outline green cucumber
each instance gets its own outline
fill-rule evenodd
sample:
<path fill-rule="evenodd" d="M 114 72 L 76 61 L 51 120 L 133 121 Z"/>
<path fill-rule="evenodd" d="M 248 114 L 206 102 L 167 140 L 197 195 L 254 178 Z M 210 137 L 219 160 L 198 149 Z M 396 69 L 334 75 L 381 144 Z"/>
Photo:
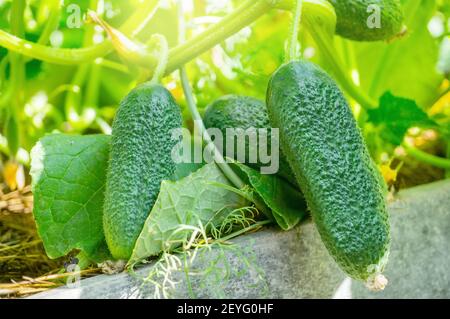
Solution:
<path fill-rule="evenodd" d="M 157 84 L 145 83 L 132 90 L 125 99 L 121 102 L 113 123 L 109 164 L 107 174 L 103 220 L 106 241 L 113 257 L 117 259 L 127 260 L 131 255 L 136 240 L 140 233 L 160 190 L 161 181 L 172 178 L 176 166 L 170 155 L 177 142 L 171 135 L 173 129 L 181 127 L 182 122 L 180 109 L 171 95 L 165 88 Z"/>
<path fill-rule="evenodd" d="M 383 189 L 377 170 L 370 156 L 349 106 L 337 85 L 323 70 L 310 62 L 300 61 L 287 64 L 279 68 L 273 75 L 270 81 L 267 94 L 267 105 L 269 117 L 272 125 L 280 128 L 280 145 L 306 198 L 311 213 L 325 246 L 343 270 L 353 278 L 365 281 L 368 285 L 375 289 L 382 289 L 385 279 L 381 274 L 388 259 L 390 237 L 388 218 Z"/>
<path fill-rule="evenodd" d="M 221 151 L 223 148 L 223 155 L 227 154 L 226 144 L 227 128 L 231 128 L 247 130 L 252 128 L 261 129 L 271 129 L 266 107 L 263 101 L 250 97 L 235 95 L 228 95 L 220 98 L 209 105 L 206 110 L 203 118 L 206 128 L 218 128 L 222 133 L 224 138 L 223 145 L 216 145 Z M 296 186 L 296 181 L 287 161 L 283 154 L 279 155 L 279 175 L 292 184 Z M 246 155 L 251 151 L 256 152 L 260 151 L 258 143 L 254 146 L 250 145 L 250 141 L 246 138 L 245 143 Z M 261 162 L 259 156 L 256 163 L 249 163 L 248 155 L 244 163 L 242 163 L 255 168 L 259 168 L 268 165 Z M 269 134 L 268 139 L 268 150 L 271 151 L 271 145 L 269 144 L 271 140 Z M 237 160 L 236 147 L 233 159 Z"/>
<path fill-rule="evenodd" d="M 328 0 L 335 8 L 337 19 L 336 33 L 348 39 L 359 41 L 370 41 L 389 40 L 401 34 L 403 26 L 403 14 L 401 5 L 398 0 Z M 376 17 L 378 13 L 379 19 L 379 26 L 373 24 L 376 20 L 372 21 L 371 17 Z M 379 8 L 378 12 L 373 8 Z"/>

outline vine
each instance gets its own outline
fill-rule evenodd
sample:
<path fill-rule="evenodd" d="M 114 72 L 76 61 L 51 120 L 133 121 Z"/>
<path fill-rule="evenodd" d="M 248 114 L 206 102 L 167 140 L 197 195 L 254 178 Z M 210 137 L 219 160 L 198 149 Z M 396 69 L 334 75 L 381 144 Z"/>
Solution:
<path fill-rule="evenodd" d="M 14 158 L 18 151 L 20 146 L 19 127 L 19 112 L 24 100 L 24 93 L 22 89 L 24 87 L 25 77 L 25 66 L 23 56 L 16 53 L 11 53 L 9 57 L 11 68 L 11 72 L 9 86 L 6 97 L 8 98 L 13 96 L 17 96 L 9 105 L 7 109 L 7 120 L 5 126 L 5 132 L 8 142 L 8 147 L 13 158 Z M 26 0 L 16 0 L 18 1 L 13 1 L 11 9 L 11 32 L 19 36 L 23 36 L 25 32 L 24 27 L 24 14 L 26 6 Z"/>
<path fill-rule="evenodd" d="M 169 56 L 166 71 L 166 75 L 178 69 L 183 65 L 239 31 L 273 9 L 293 10 L 294 6 L 294 0 L 246 0 L 230 14 L 225 17 L 219 22 L 211 26 L 201 33 L 169 50 Z M 375 108 L 377 104 L 369 97 L 353 82 L 342 68 L 341 60 L 335 56 L 332 38 L 329 33 L 334 33 L 336 18 L 332 5 L 324 0 L 303 0 L 296 10 L 300 12 L 303 7 L 305 21 L 311 34 L 324 55 L 328 59 L 336 77 L 343 87 L 363 108 Z M 81 49 L 61 49 L 49 47 L 27 41 L 0 30 L 0 45 L 18 53 L 37 59 L 56 64 L 77 64 L 90 61 L 103 56 L 110 52 L 113 47 L 111 41 L 105 41 L 100 44 Z M 139 11 L 126 22 L 118 31 L 132 36 L 136 35 L 154 14 L 158 6 L 158 1 L 151 1 L 150 5 L 143 6 L 146 10 Z M 158 62 L 158 58 L 150 54 L 143 54 L 135 62 L 141 66 L 154 70 Z M 324 22 L 328 30 L 321 29 Z M 294 20 L 294 25 L 298 25 L 300 21 Z"/>
<path fill-rule="evenodd" d="M 297 60 L 298 56 L 297 55 L 297 51 L 298 39 L 299 29 L 301 22 L 303 0 L 294 0 L 294 4 L 293 17 L 291 24 L 290 38 L 288 44 L 286 58 L 287 62 Z"/>
<path fill-rule="evenodd" d="M 242 189 L 245 185 L 245 184 L 230 167 L 225 161 L 222 155 L 216 147 L 207 131 L 196 105 L 185 67 L 183 65 L 180 69 L 181 82 L 189 110 L 196 126 L 203 138 L 205 139 L 208 150 L 212 151 L 215 162 L 225 175 L 238 189 Z M 186 31 L 184 19 L 184 14 L 182 1 L 179 1 L 179 19 L 180 23 L 179 30 L 179 43 L 184 43 L 186 36 L 185 31 Z"/>
<path fill-rule="evenodd" d="M 405 142 L 402 146 L 410 156 L 424 163 L 440 168 L 448 170 L 450 170 L 450 160 L 445 158 L 438 157 L 427 153 L 412 146 Z"/>
<path fill-rule="evenodd" d="M 55 64 L 70 65 L 76 65 L 81 63 L 90 62 L 111 52 L 113 48 L 111 41 L 107 40 L 102 43 L 83 48 L 75 49 L 55 48 L 46 46 L 42 44 L 31 42 L 0 29 L 0 45 L 7 49 L 28 57 Z M 142 6 L 143 10 L 139 10 L 124 23 L 120 29 L 123 33 L 135 36 L 141 31 L 157 10 L 159 4 L 159 0 L 150 0 Z"/>
<path fill-rule="evenodd" d="M 163 77 L 166 71 L 168 60 L 168 56 L 169 48 L 167 40 L 165 37 L 159 34 L 155 34 L 152 38 L 156 39 L 158 41 L 160 49 L 160 59 L 158 64 L 154 71 L 152 80 L 150 81 L 153 83 L 159 83 Z"/>

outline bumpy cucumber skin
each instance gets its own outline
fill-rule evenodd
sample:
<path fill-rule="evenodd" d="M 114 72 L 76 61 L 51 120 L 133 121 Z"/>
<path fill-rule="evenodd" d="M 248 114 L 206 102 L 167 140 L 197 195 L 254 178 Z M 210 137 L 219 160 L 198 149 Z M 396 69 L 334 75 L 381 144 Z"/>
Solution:
<path fill-rule="evenodd" d="M 336 33 L 348 39 L 359 41 L 376 41 L 392 39 L 402 31 L 404 17 L 401 5 L 398 0 L 328 0 L 335 8 L 337 19 Z M 367 12 L 369 5 L 378 5 L 381 9 L 381 28 L 369 28 L 367 21 L 369 17 L 374 12 Z"/>
<path fill-rule="evenodd" d="M 382 186 L 375 168 L 352 113 L 343 95 L 333 80 L 323 70 L 311 63 L 302 61 L 286 64 L 276 71 L 272 77 L 268 88 L 267 101 L 269 117 L 273 126 L 280 127 L 280 143 L 307 201 L 309 208 L 325 246 L 344 271 L 354 278 L 366 281 L 373 275 L 382 271 L 387 260 L 390 238 L 388 216 Z"/>
<path fill-rule="evenodd" d="M 266 107 L 263 101 L 251 97 L 236 95 L 228 95 L 220 98 L 215 101 L 208 106 L 203 117 L 206 128 L 216 128 L 220 130 L 224 137 L 224 142 L 226 139 L 226 128 L 240 128 L 246 130 L 250 128 L 258 128 L 271 129 Z M 284 155 L 280 152 L 279 161 L 279 169 L 278 174 L 293 185 L 297 184 L 293 173 Z M 258 163 L 244 163 L 255 168 L 267 165 L 258 161 Z M 246 150 L 248 153 L 249 147 L 249 141 L 246 140 Z M 224 144 L 223 154 L 226 155 L 226 148 Z M 270 143 L 270 135 L 267 140 Z M 217 147 L 222 147 L 222 144 Z M 268 148 L 270 151 L 270 144 Z M 236 154 L 234 159 L 236 159 Z"/>
<path fill-rule="evenodd" d="M 182 122 L 180 109 L 171 95 L 165 88 L 157 84 L 145 83 L 132 90 L 126 98 L 121 102 L 112 126 L 111 150 L 106 185 L 103 221 L 106 240 L 113 257 L 117 259 L 128 260 L 131 255 L 135 242 L 141 231 L 159 192 L 161 181 L 170 178 L 173 174 L 176 167 L 171 157 L 172 148 L 178 143 L 171 136 L 171 130 L 182 126 Z"/>

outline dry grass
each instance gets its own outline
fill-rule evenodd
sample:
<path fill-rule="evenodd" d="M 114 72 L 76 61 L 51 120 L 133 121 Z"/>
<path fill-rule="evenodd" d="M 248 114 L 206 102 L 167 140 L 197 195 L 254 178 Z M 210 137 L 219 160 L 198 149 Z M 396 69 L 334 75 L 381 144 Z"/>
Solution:
<path fill-rule="evenodd" d="M 51 260 L 47 256 L 43 247 L 42 242 L 38 237 L 34 220 L 32 215 L 33 199 L 29 185 L 22 190 L 10 192 L 4 191 L 8 188 L 0 183 L 0 298 L 22 297 L 40 292 L 60 286 L 64 284 L 65 278 L 74 274 L 64 272 L 64 259 Z M 81 272 L 82 276 L 98 272 L 98 269 L 89 269 Z"/>
<path fill-rule="evenodd" d="M 56 288 L 65 284 L 65 279 L 70 276 L 79 275 L 85 277 L 94 274 L 98 274 L 100 270 L 97 268 L 92 268 L 81 271 L 77 273 L 67 273 L 69 272 L 49 274 L 34 278 L 32 278 L 25 276 L 21 276 L 23 277 L 21 281 L 15 281 L 13 280 L 9 283 L 0 284 L 0 297 L 21 297 L 34 294 L 45 291 L 51 289 Z M 56 269 L 59 271 L 61 268 Z"/>

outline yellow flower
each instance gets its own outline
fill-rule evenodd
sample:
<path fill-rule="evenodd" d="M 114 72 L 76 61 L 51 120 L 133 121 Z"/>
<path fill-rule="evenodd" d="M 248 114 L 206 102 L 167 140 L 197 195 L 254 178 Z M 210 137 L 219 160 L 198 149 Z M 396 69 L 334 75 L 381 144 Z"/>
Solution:
<path fill-rule="evenodd" d="M 396 182 L 398 176 L 398 172 L 399 172 L 403 164 L 403 162 L 398 165 L 395 169 L 391 168 L 391 165 L 392 161 L 389 161 L 389 163 L 380 165 L 380 170 L 384 179 L 388 185 L 392 184 Z"/>
<path fill-rule="evenodd" d="M 17 186 L 17 174 L 19 167 L 19 166 L 16 162 L 10 161 L 4 165 L 3 171 L 3 175 L 5 183 L 6 183 L 10 190 L 16 190 Z"/>

